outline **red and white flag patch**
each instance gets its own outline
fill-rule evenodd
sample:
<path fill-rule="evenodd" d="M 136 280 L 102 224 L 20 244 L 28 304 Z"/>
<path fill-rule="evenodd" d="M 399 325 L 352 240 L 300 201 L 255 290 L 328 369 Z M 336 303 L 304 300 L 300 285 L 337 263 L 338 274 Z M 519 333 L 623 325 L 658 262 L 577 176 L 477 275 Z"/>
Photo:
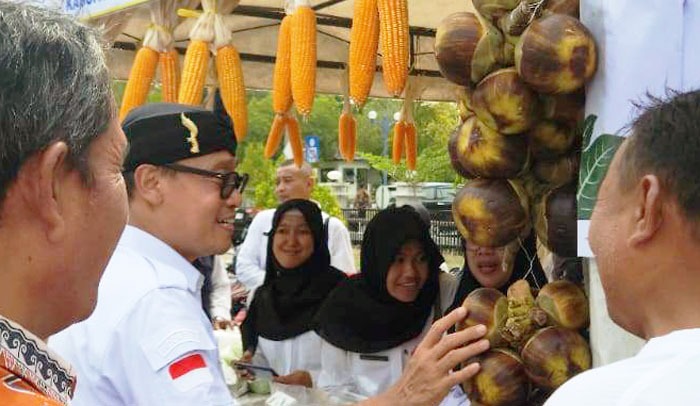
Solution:
<path fill-rule="evenodd" d="M 168 370 L 169 376 L 177 389 L 183 392 L 191 389 L 199 385 L 208 383 L 213 381 L 213 377 L 203 356 L 197 352 L 183 357 L 169 365 Z"/>

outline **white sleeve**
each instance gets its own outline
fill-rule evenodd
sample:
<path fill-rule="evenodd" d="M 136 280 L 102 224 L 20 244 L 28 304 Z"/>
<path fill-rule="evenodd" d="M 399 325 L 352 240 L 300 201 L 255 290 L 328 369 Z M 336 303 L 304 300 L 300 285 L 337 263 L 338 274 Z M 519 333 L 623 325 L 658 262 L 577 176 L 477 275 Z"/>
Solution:
<path fill-rule="evenodd" d="M 263 284 L 265 275 L 264 264 L 266 259 L 260 257 L 260 245 L 264 239 L 264 233 L 270 230 L 265 230 L 264 212 L 261 212 L 254 217 L 249 227 L 245 240 L 241 245 L 236 258 L 236 275 L 239 281 L 252 293 L 255 289 Z"/>
<path fill-rule="evenodd" d="M 222 257 L 218 255 L 213 258 L 213 268 L 211 277 L 212 285 L 210 300 L 210 314 L 212 318 L 221 318 L 225 320 L 231 320 L 230 310 L 231 312 L 231 282 L 226 271 L 224 262 Z"/>
<path fill-rule="evenodd" d="M 356 273 L 356 269 L 354 260 L 354 256 L 349 232 L 343 223 L 338 219 L 334 217 L 331 217 L 328 227 L 329 239 L 329 249 L 331 256 L 331 265 L 340 270 L 348 274 L 352 274 Z"/>
<path fill-rule="evenodd" d="M 103 370 L 124 404 L 143 405 L 230 405 L 235 404 L 225 383 L 219 363 L 216 345 L 208 329 L 211 325 L 203 323 L 202 316 L 197 311 L 197 302 L 186 292 L 170 289 L 162 289 L 146 296 L 128 319 L 123 322 L 115 333 L 113 342 L 105 357 Z"/>

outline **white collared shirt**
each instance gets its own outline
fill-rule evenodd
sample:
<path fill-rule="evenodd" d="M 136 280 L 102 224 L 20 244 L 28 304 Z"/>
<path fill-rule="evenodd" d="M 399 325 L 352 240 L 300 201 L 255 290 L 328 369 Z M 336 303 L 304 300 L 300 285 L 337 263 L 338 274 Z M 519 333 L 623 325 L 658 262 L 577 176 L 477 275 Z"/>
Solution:
<path fill-rule="evenodd" d="M 545 406 L 575 406 L 602 405 L 613 406 L 700 405 L 700 389 L 698 389 L 698 376 L 700 376 L 700 328 L 676 331 L 661 337 L 652 338 L 636 356 L 587 371 L 573 378 L 560 387 L 546 402 Z"/>
<path fill-rule="evenodd" d="M 100 282 L 96 309 L 89 318 L 66 329 L 50 338 L 49 345 L 75 366 L 78 377 L 76 392 L 73 401 L 73 406 L 117 405 L 234 405 L 223 378 L 211 325 L 202 309 L 200 292 L 203 277 L 189 262 L 169 246 L 155 237 L 135 227 L 127 226 Z"/>

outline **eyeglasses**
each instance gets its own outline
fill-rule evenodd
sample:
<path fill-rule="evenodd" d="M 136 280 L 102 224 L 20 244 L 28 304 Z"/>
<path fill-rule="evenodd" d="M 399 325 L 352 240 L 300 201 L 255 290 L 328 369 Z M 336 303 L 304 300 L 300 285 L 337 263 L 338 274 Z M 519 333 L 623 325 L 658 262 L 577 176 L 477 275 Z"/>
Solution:
<path fill-rule="evenodd" d="M 230 172 L 221 173 L 183 165 L 170 163 L 170 164 L 161 165 L 177 172 L 189 173 L 221 180 L 220 198 L 224 199 L 228 199 L 234 191 L 238 190 L 239 194 L 243 194 L 249 178 L 249 174 L 240 174 L 234 171 Z"/>

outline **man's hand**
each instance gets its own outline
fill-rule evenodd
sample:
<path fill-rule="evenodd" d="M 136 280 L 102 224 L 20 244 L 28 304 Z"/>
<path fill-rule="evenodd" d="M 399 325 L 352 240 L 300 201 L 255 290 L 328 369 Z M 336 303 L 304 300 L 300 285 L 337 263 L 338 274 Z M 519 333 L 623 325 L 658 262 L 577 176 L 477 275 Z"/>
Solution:
<path fill-rule="evenodd" d="M 297 385 L 304 386 L 310 389 L 313 385 L 311 375 L 306 371 L 301 370 L 297 370 L 289 374 L 273 378 L 273 381 L 279 383 L 290 385 Z"/>
<path fill-rule="evenodd" d="M 234 368 L 238 377 L 244 380 L 252 380 L 256 378 L 248 369 L 242 368 L 236 368 L 234 365 Z M 246 350 L 238 361 L 238 362 L 250 364 L 252 361 L 253 356 L 252 352 Z"/>
<path fill-rule="evenodd" d="M 474 376 L 479 370 L 479 366 L 476 362 L 465 366 L 459 371 L 451 372 L 456 366 L 489 349 L 489 341 L 484 339 L 476 341 L 484 336 L 486 332 L 485 326 L 479 325 L 449 335 L 445 335 L 449 328 L 465 318 L 467 314 L 467 309 L 460 307 L 436 322 L 435 322 L 416 350 L 398 382 L 391 387 L 387 392 L 359 404 L 363 406 L 392 406 L 396 405 L 409 406 L 417 406 L 438 405 L 448 393 L 452 387 Z"/>

